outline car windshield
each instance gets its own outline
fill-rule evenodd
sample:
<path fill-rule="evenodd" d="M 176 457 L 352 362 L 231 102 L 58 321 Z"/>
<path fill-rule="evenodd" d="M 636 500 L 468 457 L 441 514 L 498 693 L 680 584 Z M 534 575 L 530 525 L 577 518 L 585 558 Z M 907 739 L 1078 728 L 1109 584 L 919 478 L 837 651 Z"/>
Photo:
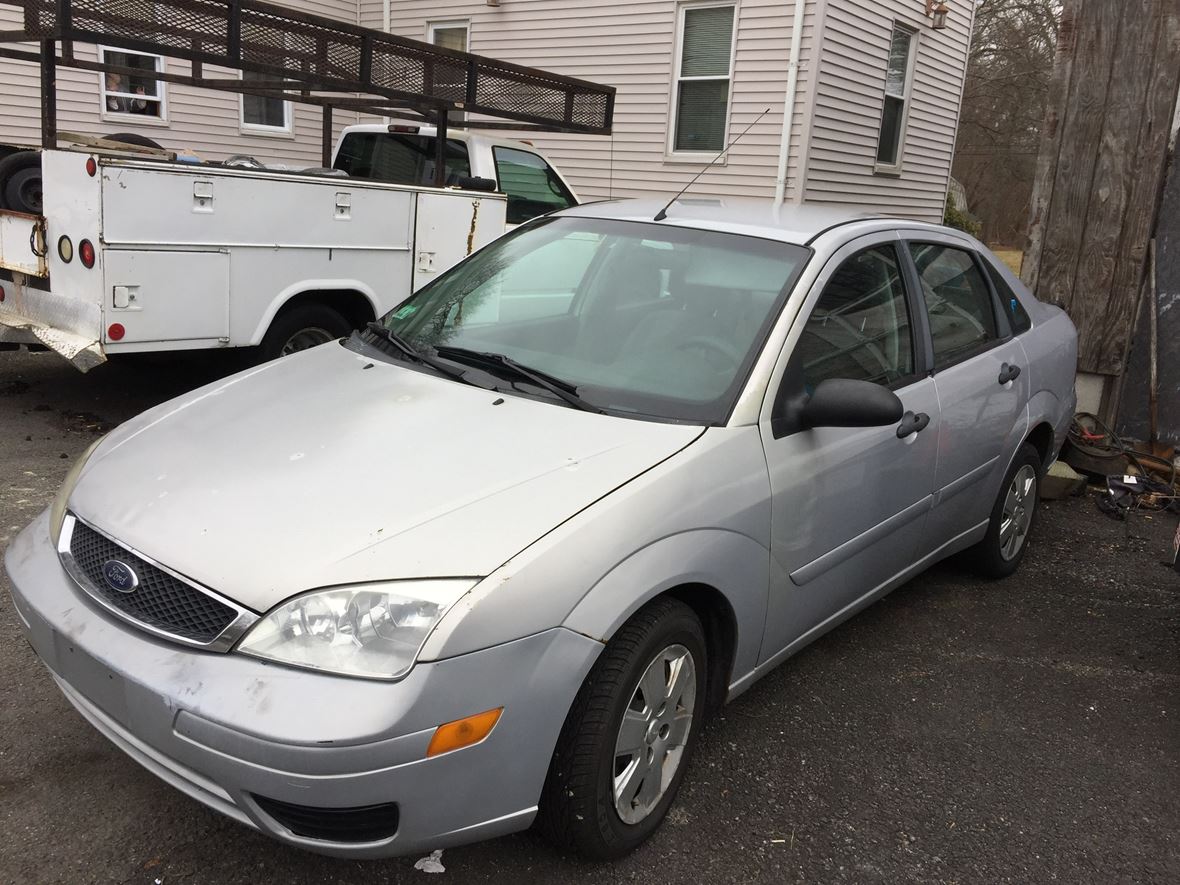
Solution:
<path fill-rule="evenodd" d="M 640 222 L 560 217 L 535 222 L 493 243 L 415 294 L 381 320 L 385 327 L 415 348 L 508 380 L 508 386 L 551 397 L 553 382 L 599 411 L 714 425 L 725 421 L 769 329 L 809 253 L 806 248 L 753 237 Z M 549 385 L 548 392 L 518 371 L 525 366 Z"/>

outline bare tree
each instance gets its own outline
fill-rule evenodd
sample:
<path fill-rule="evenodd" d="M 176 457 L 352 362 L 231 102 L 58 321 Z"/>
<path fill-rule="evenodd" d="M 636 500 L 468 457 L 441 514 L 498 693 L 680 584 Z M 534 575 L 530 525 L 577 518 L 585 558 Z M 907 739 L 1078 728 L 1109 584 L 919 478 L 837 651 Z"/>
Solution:
<path fill-rule="evenodd" d="M 1060 0 L 978 0 L 953 171 L 966 190 L 970 211 L 983 222 L 983 237 L 991 243 L 1012 244 L 1023 243 L 1041 130 L 1053 66 L 1060 9 Z"/>

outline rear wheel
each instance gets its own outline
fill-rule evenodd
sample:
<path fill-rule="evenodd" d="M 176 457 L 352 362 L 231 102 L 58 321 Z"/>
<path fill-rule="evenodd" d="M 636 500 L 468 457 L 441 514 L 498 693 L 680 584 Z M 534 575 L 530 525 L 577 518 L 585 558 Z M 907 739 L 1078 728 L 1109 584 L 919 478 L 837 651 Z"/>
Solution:
<path fill-rule="evenodd" d="M 607 646 L 581 688 L 563 726 L 540 803 L 538 826 L 550 841 L 594 859 L 611 859 L 633 850 L 657 829 L 675 798 L 701 727 L 707 671 L 703 629 L 693 610 L 673 599 L 660 599 L 643 609 L 623 626 Z"/>
<path fill-rule="evenodd" d="M 262 359 L 268 361 L 332 341 L 350 333 L 352 327 L 348 320 L 337 311 L 323 304 L 303 304 L 281 312 L 272 323 L 265 336 L 260 347 Z"/>
<path fill-rule="evenodd" d="M 1042 467 L 1041 455 L 1032 444 L 1024 444 L 1006 474 L 992 512 L 985 537 L 973 550 L 975 565 L 982 574 L 996 578 L 1005 577 L 1015 572 L 1023 558 L 1036 514 Z"/>
<path fill-rule="evenodd" d="M 37 215 L 41 214 L 43 208 L 41 158 L 39 153 L 34 151 L 19 151 L 0 160 L 0 207 L 14 211 Z"/>

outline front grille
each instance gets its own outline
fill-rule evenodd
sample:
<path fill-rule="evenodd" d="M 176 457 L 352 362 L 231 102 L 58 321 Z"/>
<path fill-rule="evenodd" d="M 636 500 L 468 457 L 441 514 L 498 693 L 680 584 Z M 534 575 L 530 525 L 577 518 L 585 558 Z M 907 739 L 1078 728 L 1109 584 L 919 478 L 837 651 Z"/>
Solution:
<path fill-rule="evenodd" d="M 197 643 L 212 643 L 237 617 L 237 612 L 229 606 L 203 593 L 131 552 L 80 521 L 75 520 L 69 544 L 70 554 L 77 568 L 88 580 L 89 585 L 86 589 L 129 618 L 171 635 Z M 124 593 L 112 588 L 103 577 L 103 564 L 115 559 L 132 568 L 140 581 L 134 592 Z"/>
<path fill-rule="evenodd" d="M 396 802 L 349 808 L 323 808 L 297 805 L 253 794 L 253 799 L 263 811 L 296 835 L 324 841 L 351 843 L 375 842 L 387 839 L 396 834 L 399 822 L 399 809 Z"/>

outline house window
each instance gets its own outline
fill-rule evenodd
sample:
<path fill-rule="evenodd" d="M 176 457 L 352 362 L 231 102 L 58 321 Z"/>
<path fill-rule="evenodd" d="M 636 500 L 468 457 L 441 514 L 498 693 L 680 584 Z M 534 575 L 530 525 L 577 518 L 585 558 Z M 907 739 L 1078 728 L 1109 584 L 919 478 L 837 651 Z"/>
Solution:
<path fill-rule="evenodd" d="M 246 94 L 241 95 L 241 128 L 245 131 L 280 133 L 291 133 L 291 103 L 282 99 Z M 244 83 L 266 81 L 275 82 L 276 76 L 244 71 L 241 78 Z"/>
<path fill-rule="evenodd" d="M 468 22 L 435 22 L 428 25 L 428 37 L 431 44 L 448 49 L 464 52 L 468 51 Z"/>
<path fill-rule="evenodd" d="M 162 83 L 153 76 L 163 70 L 163 61 L 160 56 L 128 51 L 100 48 L 100 61 L 126 70 L 118 72 L 104 72 L 100 73 L 101 96 L 103 116 L 124 114 L 161 120 L 165 119 L 165 99 Z"/>
<path fill-rule="evenodd" d="M 884 171 L 901 171 L 909 97 L 912 83 L 914 47 L 916 32 L 902 25 L 895 23 L 891 40 L 886 77 L 884 101 L 877 153 L 877 167 Z"/>
<path fill-rule="evenodd" d="M 469 24 L 464 21 L 450 21 L 428 23 L 428 42 L 436 46 L 456 51 L 467 52 L 469 45 Z M 435 84 L 436 89 L 446 96 L 455 100 L 466 100 L 466 79 L 447 79 L 445 75 L 442 81 Z M 448 115 L 448 125 L 458 127 L 466 125 L 466 115 L 461 111 L 451 111 Z"/>
<path fill-rule="evenodd" d="M 716 152 L 724 149 L 729 111 L 730 87 L 732 76 L 735 6 L 731 4 L 682 5 L 679 11 L 678 48 L 676 60 L 674 122 L 672 129 L 672 152 Z"/>

